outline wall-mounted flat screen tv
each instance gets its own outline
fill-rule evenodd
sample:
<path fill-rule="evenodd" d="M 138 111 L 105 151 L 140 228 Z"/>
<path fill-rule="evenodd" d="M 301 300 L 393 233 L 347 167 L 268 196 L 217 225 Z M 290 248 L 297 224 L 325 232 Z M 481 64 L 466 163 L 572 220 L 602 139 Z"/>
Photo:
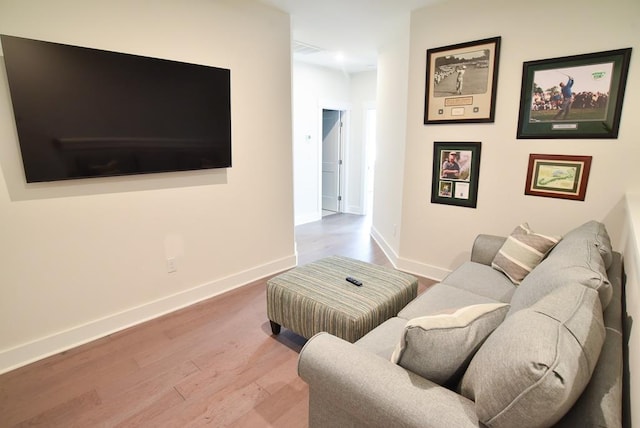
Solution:
<path fill-rule="evenodd" d="M 231 167 L 231 151 L 230 70 L 221 68 L 74 46 L 4 35 L 0 36 L 18 137 L 27 183 L 94 177 Z"/>

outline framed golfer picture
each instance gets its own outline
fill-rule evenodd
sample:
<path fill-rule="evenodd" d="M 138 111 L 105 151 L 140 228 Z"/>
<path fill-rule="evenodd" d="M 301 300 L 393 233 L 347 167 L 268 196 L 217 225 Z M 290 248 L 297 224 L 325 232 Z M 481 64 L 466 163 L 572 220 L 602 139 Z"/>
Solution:
<path fill-rule="evenodd" d="M 481 142 L 434 142 L 434 150 L 431 203 L 437 203 L 475 208 L 477 200 Z"/>
<path fill-rule="evenodd" d="M 592 138 L 617 138 L 625 88 L 631 53 L 631 48 L 550 59 L 525 62 L 523 68 L 517 138 L 521 139 L 534 138 L 560 138 L 569 139 Z"/>
<path fill-rule="evenodd" d="M 437 48 L 427 50 L 424 124 L 456 123 L 494 122 L 495 103 L 500 45 L 501 37 L 492 38 Z"/>

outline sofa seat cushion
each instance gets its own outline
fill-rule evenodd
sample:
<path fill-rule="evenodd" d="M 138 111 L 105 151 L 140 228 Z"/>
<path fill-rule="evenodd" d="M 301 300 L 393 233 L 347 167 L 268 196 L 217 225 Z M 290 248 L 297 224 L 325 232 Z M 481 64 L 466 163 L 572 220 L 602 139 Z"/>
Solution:
<path fill-rule="evenodd" d="M 486 303 L 500 303 L 493 299 L 462 289 L 443 283 L 438 283 L 429 288 L 406 306 L 398 313 L 398 316 L 405 319 L 405 322 L 410 319 L 458 309 L 467 306 Z"/>
<path fill-rule="evenodd" d="M 596 290 L 599 294 L 603 309 L 607 307 L 612 295 L 612 288 L 606 272 L 606 264 L 600 249 L 607 246 L 601 242 L 608 241 L 608 236 L 598 222 L 588 222 L 567 234 L 550 253 L 547 258 L 526 277 L 515 292 L 511 301 L 510 315 L 534 303 L 552 291 L 570 282 L 576 282 Z"/>
<path fill-rule="evenodd" d="M 389 361 L 398 343 L 398 339 L 402 336 L 407 320 L 402 318 L 393 317 L 376 327 L 354 343 L 356 345 L 367 350 L 372 353 L 378 355 Z"/>
<path fill-rule="evenodd" d="M 491 266 L 495 269 L 504 273 L 510 280 L 514 284 L 518 285 L 543 259 L 552 248 L 560 241 L 560 237 L 542 234 L 533 232 L 527 223 L 523 223 L 514 229 L 510 236 L 506 240 L 492 261 Z"/>
<path fill-rule="evenodd" d="M 407 321 L 397 346 L 392 356 L 391 361 L 423 377 L 446 387 L 453 380 L 458 380 L 467 367 L 474 354 L 487 337 L 504 319 L 508 310 L 508 303 L 489 303 L 469 306 L 459 309 L 452 313 L 446 313 L 415 318 Z"/>
<path fill-rule="evenodd" d="M 490 298 L 497 301 L 508 303 L 511 299 L 516 287 L 505 275 L 489 266 L 483 264 L 467 261 L 449 274 L 442 282 L 460 289 L 466 290 L 476 294 Z"/>
<path fill-rule="evenodd" d="M 493 332 L 474 356 L 460 384 L 461 394 L 475 401 L 478 417 L 487 427 L 551 426 L 563 417 L 576 401 L 589 381 L 598 360 L 605 337 L 601 305 L 596 291 L 576 283 L 570 283 L 546 296 L 533 305 L 510 316 Z"/>

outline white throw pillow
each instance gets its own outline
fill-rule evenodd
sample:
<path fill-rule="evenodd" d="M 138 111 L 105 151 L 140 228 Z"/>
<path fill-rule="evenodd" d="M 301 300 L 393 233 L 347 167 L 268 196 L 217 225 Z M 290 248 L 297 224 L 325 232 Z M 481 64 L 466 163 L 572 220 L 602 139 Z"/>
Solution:
<path fill-rule="evenodd" d="M 445 385 L 455 380 L 463 374 L 476 351 L 493 330 L 497 328 L 504 319 L 509 309 L 509 305 L 505 303 L 490 303 L 473 305 L 461 308 L 450 314 L 439 314 L 415 318 L 408 321 L 403 331 L 401 340 L 392 356 L 391 361 L 421 376 L 441 385 Z"/>

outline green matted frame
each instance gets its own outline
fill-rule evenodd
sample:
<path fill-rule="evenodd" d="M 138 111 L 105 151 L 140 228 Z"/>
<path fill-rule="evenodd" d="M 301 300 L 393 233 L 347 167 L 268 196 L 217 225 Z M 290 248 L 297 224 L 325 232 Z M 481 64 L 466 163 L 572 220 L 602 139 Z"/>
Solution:
<path fill-rule="evenodd" d="M 549 155 L 539 154 L 530 154 L 526 181 L 525 194 L 530 195 L 584 201 L 586 192 L 592 157 L 588 156 Z"/>
<path fill-rule="evenodd" d="M 481 146 L 481 142 L 434 142 L 433 167 L 431 202 L 435 203 L 475 208 L 477 203 Z M 451 160 L 458 165 L 451 168 L 445 163 Z"/>
<path fill-rule="evenodd" d="M 561 138 L 566 139 L 617 138 L 625 88 L 632 48 L 628 48 L 588 54 L 525 62 L 523 66 L 520 106 L 517 134 L 517 139 L 548 139 Z M 564 109 L 561 83 L 573 92 L 572 103 Z"/>

